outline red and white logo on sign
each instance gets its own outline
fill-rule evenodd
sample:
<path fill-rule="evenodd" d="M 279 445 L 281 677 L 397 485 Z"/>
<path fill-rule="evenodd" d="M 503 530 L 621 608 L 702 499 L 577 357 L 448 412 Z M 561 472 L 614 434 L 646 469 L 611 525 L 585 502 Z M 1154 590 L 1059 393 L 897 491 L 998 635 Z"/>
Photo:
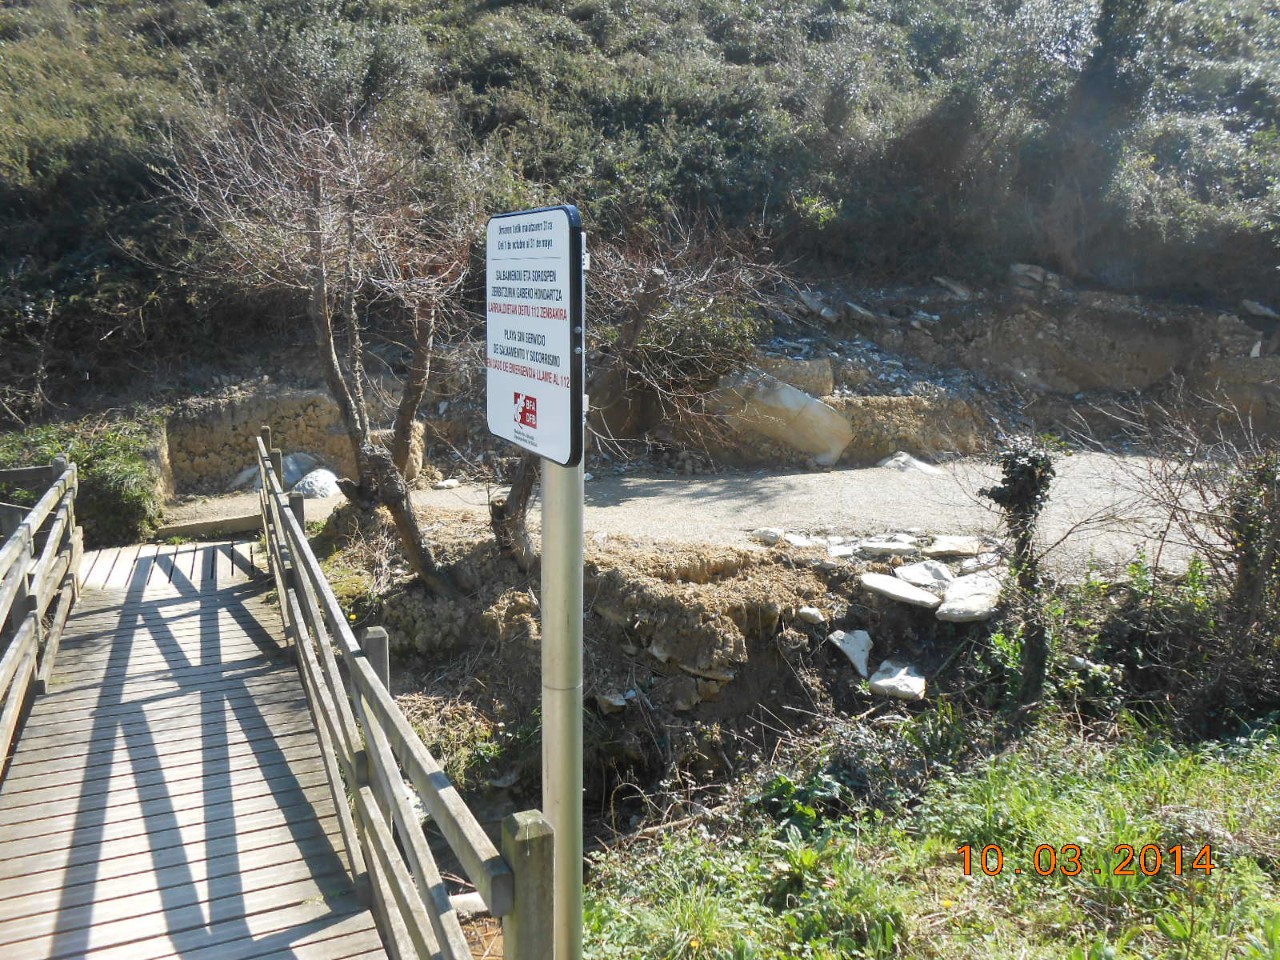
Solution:
<path fill-rule="evenodd" d="M 533 429 L 537 429 L 537 399 L 527 394 L 514 392 L 515 422 L 523 426 Z"/>

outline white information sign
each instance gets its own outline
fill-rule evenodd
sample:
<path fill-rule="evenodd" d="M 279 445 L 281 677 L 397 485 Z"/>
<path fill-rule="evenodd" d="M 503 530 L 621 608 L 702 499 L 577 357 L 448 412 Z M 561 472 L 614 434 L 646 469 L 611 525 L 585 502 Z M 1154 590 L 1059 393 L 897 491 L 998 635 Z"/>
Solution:
<path fill-rule="evenodd" d="M 573 466 L 581 460 L 583 427 L 583 242 L 580 216 L 575 206 L 565 206 L 493 216 L 487 227 L 486 320 L 487 422 L 491 432 L 560 465 Z"/>

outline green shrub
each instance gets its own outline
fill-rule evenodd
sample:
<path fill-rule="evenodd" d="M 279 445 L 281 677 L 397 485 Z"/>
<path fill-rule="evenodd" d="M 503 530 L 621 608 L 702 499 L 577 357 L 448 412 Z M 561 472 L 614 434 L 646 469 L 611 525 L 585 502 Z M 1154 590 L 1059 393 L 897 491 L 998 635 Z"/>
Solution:
<path fill-rule="evenodd" d="M 24 431 L 0 434 L 0 468 L 48 464 L 62 454 L 79 467 L 80 487 L 77 499 L 77 520 L 85 529 L 86 546 L 96 547 L 137 542 L 148 538 L 159 523 L 161 513 L 160 478 L 154 456 L 160 420 L 156 412 L 138 412 L 128 419 L 92 418 L 74 422 L 33 427 Z"/>

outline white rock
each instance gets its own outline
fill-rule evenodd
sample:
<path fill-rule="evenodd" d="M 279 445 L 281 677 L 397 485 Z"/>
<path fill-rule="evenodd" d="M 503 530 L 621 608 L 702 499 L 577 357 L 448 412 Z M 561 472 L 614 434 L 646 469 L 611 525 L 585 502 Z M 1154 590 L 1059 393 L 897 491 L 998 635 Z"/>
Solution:
<path fill-rule="evenodd" d="M 899 451 L 877 463 L 878 467 L 893 469 L 903 472 L 913 471 L 928 475 L 941 475 L 943 471 L 934 466 L 924 462 L 903 451 Z"/>
<path fill-rule="evenodd" d="M 842 631 L 835 631 L 828 637 L 828 641 L 836 645 L 845 655 L 863 678 L 867 678 L 869 674 L 869 656 L 872 646 L 872 641 L 868 632 L 864 630 L 856 630 L 849 633 Z"/>
<path fill-rule="evenodd" d="M 752 531 L 749 535 L 750 538 L 765 545 L 774 545 L 785 536 L 785 531 L 779 528 L 764 527 Z"/>
<path fill-rule="evenodd" d="M 982 541 L 977 537 L 943 535 L 935 537 L 932 543 L 923 547 L 921 551 L 925 557 L 938 559 L 947 558 L 972 557 L 977 556 L 982 550 Z"/>
<path fill-rule="evenodd" d="M 895 576 L 915 586 L 931 590 L 942 591 L 956 578 L 947 565 L 935 560 L 926 560 L 920 562 L 899 567 L 894 572 Z"/>
<path fill-rule="evenodd" d="M 821 314 L 823 310 L 827 308 L 827 305 L 821 297 L 808 290 L 803 290 L 799 292 L 800 298 L 805 307 L 814 314 Z"/>
<path fill-rule="evenodd" d="M 744 371 L 722 379 L 718 388 L 708 400 L 712 408 L 723 415 L 735 430 L 749 436 L 759 436 L 782 443 L 811 456 L 819 466 L 833 466 L 853 438 L 853 427 L 840 413 L 806 393 L 760 371 Z"/>
<path fill-rule="evenodd" d="M 917 554 L 918 550 L 915 537 L 908 534 L 892 534 L 894 535 L 874 537 L 859 542 L 859 549 L 868 556 L 913 556 Z"/>
<path fill-rule="evenodd" d="M 310 499 L 325 498 L 338 495 L 341 491 L 338 486 L 336 475 L 331 471 L 324 469 L 315 469 L 303 477 L 292 487 L 292 492 L 299 493 L 305 498 Z"/>
<path fill-rule="evenodd" d="M 1103 665 L 1094 662 L 1082 657 L 1075 655 L 1069 655 L 1066 659 L 1067 666 L 1074 671 L 1082 673 L 1089 673 L 1095 671 L 1104 669 Z"/>
<path fill-rule="evenodd" d="M 818 545 L 818 541 L 814 539 L 798 534 L 792 533 L 786 533 L 783 538 L 789 545 L 799 548 L 804 548 Z"/>
<path fill-rule="evenodd" d="M 833 544 L 828 547 L 828 556 L 835 558 L 845 558 L 853 556 L 857 549 L 856 545 L 849 543 L 843 543 L 839 544 Z"/>
<path fill-rule="evenodd" d="M 893 576 L 873 573 L 865 573 L 860 576 L 861 585 L 871 592 L 901 602 L 930 609 L 936 609 L 942 601 L 932 593 L 910 584 Z"/>
<path fill-rule="evenodd" d="M 934 276 L 934 281 L 949 291 L 952 295 L 961 300 L 969 300 L 971 296 L 971 292 L 963 285 L 944 276 Z"/>
<path fill-rule="evenodd" d="M 1001 555 L 994 553 L 983 553 L 962 561 L 959 566 L 959 572 L 963 575 L 967 575 L 994 569 L 1000 565 L 1002 561 Z"/>
<path fill-rule="evenodd" d="M 624 710 L 628 701 L 627 697 L 622 693 L 610 691 L 605 693 L 597 694 L 596 699 L 597 706 L 602 713 L 609 714 L 620 712 Z"/>
<path fill-rule="evenodd" d="M 870 680 L 870 689 L 872 693 L 904 700 L 918 700 L 924 698 L 926 690 L 926 680 L 913 666 L 899 663 L 893 660 L 884 660 Z"/>
<path fill-rule="evenodd" d="M 1263 319 L 1280 319 L 1280 315 L 1276 311 L 1258 301 L 1247 300 L 1242 300 L 1241 305 L 1245 312 L 1252 316 Z"/>
<path fill-rule="evenodd" d="M 456 478 L 450 478 L 437 481 L 432 484 L 432 489 L 437 490 L 447 490 L 454 489 L 460 486 L 460 481 Z"/>
<path fill-rule="evenodd" d="M 594 480 L 594 476 L 591 472 L 586 472 L 583 476 L 584 482 L 588 482 Z"/>
<path fill-rule="evenodd" d="M 988 573 L 979 573 L 958 578 L 948 587 L 941 607 L 936 611 L 938 619 L 951 622 L 973 622 L 989 619 L 997 609 L 1003 584 L 999 578 Z"/>
<path fill-rule="evenodd" d="M 318 468 L 320 461 L 315 457 L 306 453 L 295 453 L 283 457 L 284 489 L 288 490 L 297 485 L 304 477 Z M 241 471 L 232 482 L 232 489 L 247 489 L 251 487 L 255 490 L 260 489 L 260 478 L 257 466 L 251 466 Z"/>
<path fill-rule="evenodd" d="M 827 618 L 823 612 L 816 607 L 808 606 L 802 606 L 797 612 L 796 617 L 804 622 L 812 624 L 820 624 L 825 623 Z"/>
<path fill-rule="evenodd" d="M 846 315 L 852 318 L 867 320 L 875 320 L 877 315 L 860 304 L 850 301 L 845 301 L 843 307 Z"/>

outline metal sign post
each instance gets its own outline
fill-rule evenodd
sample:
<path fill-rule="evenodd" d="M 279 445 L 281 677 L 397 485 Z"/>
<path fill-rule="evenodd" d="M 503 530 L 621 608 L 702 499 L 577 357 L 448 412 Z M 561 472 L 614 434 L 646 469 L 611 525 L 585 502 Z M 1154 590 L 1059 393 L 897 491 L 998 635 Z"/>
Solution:
<path fill-rule="evenodd" d="M 578 960 L 582 957 L 583 761 L 583 679 L 582 664 L 583 596 L 583 464 L 565 468 L 544 459 L 542 466 L 542 724 L 543 812 L 554 829 L 554 960 Z"/>
<path fill-rule="evenodd" d="M 577 208 L 564 206 L 496 216 L 489 221 L 487 233 L 486 319 L 487 417 L 490 431 L 542 456 L 542 729 L 543 811 L 554 830 L 553 907 L 554 960 L 581 960 L 583 899 L 582 730 L 583 536 L 584 349 L 585 241 Z"/>

